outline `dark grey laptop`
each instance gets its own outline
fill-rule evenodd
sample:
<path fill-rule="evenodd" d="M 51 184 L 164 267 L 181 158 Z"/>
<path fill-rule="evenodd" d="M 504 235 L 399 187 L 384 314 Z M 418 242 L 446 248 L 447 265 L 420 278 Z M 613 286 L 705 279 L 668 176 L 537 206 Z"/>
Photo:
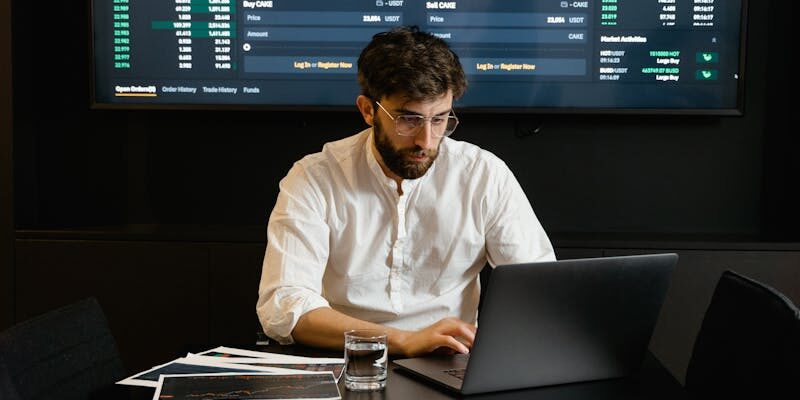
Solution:
<path fill-rule="evenodd" d="M 663 254 L 593 258 L 498 266 L 492 272 L 482 308 L 475 342 L 469 356 L 432 356 L 394 360 L 394 364 L 401 369 L 464 394 L 479 393 L 623 377 L 639 369 L 644 358 L 678 255 Z"/>

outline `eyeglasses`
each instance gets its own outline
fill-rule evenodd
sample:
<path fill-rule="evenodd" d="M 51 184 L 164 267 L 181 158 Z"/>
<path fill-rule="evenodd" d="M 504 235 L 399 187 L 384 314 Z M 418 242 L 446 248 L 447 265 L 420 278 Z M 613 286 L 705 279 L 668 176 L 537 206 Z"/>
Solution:
<path fill-rule="evenodd" d="M 424 117 L 420 115 L 410 114 L 403 114 L 394 116 L 385 109 L 378 101 L 374 102 L 384 111 L 395 124 L 396 133 L 401 136 L 415 136 L 424 125 L 426 121 L 430 121 L 431 125 L 431 131 L 433 136 L 438 138 L 448 136 L 455 130 L 459 122 L 458 118 L 454 115 L 441 115 L 429 117 Z"/>

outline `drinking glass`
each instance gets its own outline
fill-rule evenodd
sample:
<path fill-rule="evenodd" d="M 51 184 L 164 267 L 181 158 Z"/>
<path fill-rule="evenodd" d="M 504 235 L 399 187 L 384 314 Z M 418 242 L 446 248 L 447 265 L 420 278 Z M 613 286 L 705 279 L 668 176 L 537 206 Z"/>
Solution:
<path fill-rule="evenodd" d="M 387 336 L 385 331 L 369 329 L 357 329 L 344 332 L 345 340 L 344 351 L 345 365 L 344 376 L 346 389 L 351 390 L 363 391 L 370 390 L 379 390 L 384 388 L 386 383 L 388 354 L 387 349 Z"/>

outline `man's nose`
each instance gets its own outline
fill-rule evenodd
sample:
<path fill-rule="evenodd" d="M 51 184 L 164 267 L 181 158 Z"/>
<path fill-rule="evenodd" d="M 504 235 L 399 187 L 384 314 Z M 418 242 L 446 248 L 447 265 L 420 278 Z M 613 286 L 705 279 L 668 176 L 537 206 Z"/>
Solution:
<path fill-rule="evenodd" d="M 415 144 L 423 149 L 430 149 L 434 147 L 437 138 L 434 136 L 431 121 L 424 121 L 422 127 L 420 127 L 415 137 Z"/>

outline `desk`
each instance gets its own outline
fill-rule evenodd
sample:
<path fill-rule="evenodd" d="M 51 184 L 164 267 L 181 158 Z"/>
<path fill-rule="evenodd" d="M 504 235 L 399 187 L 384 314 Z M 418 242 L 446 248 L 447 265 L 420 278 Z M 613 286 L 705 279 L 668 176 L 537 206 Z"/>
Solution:
<path fill-rule="evenodd" d="M 464 396 L 460 396 L 421 381 L 398 370 L 390 362 L 388 372 L 386 388 L 382 391 L 368 392 L 356 392 L 345 390 L 343 379 L 338 384 L 343 400 L 432 400 L 462 398 L 488 400 L 578 400 L 582 399 L 603 400 L 607 399 L 622 400 L 670 400 L 687 398 L 680 384 L 653 356 L 648 354 L 641 372 L 634 377 L 582 383 Z M 277 353 L 315 357 L 342 357 L 342 353 L 296 345 L 288 346 L 271 344 L 267 346 L 256 346 L 254 350 Z M 135 387 L 131 397 L 135 399 L 151 399 L 154 393 L 152 388 Z"/>
<path fill-rule="evenodd" d="M 344 400 L 433 400 L 458 398 L 504 400 L 578 400 L 582 399 L 603 400 L 607 399 L 622 400 L 667 400 L 687 398 L 681 386 L 653 355 L 647 354 L 641 373 L 634 377 L 565 385 L 463 396 L 435 387 L 396 369 L 391 363 L 390 357 L 386 387 L 383 391 L 371 392 L 354 392 L 345 390 L 343 379 L 339 383 L 340 391 Z M 326 357 L 342 357 L 342 353 L 316 349 L 300 346 L 283 346 L 272 344 L 257 349 L 261 351 L 307 356 Z"/>

